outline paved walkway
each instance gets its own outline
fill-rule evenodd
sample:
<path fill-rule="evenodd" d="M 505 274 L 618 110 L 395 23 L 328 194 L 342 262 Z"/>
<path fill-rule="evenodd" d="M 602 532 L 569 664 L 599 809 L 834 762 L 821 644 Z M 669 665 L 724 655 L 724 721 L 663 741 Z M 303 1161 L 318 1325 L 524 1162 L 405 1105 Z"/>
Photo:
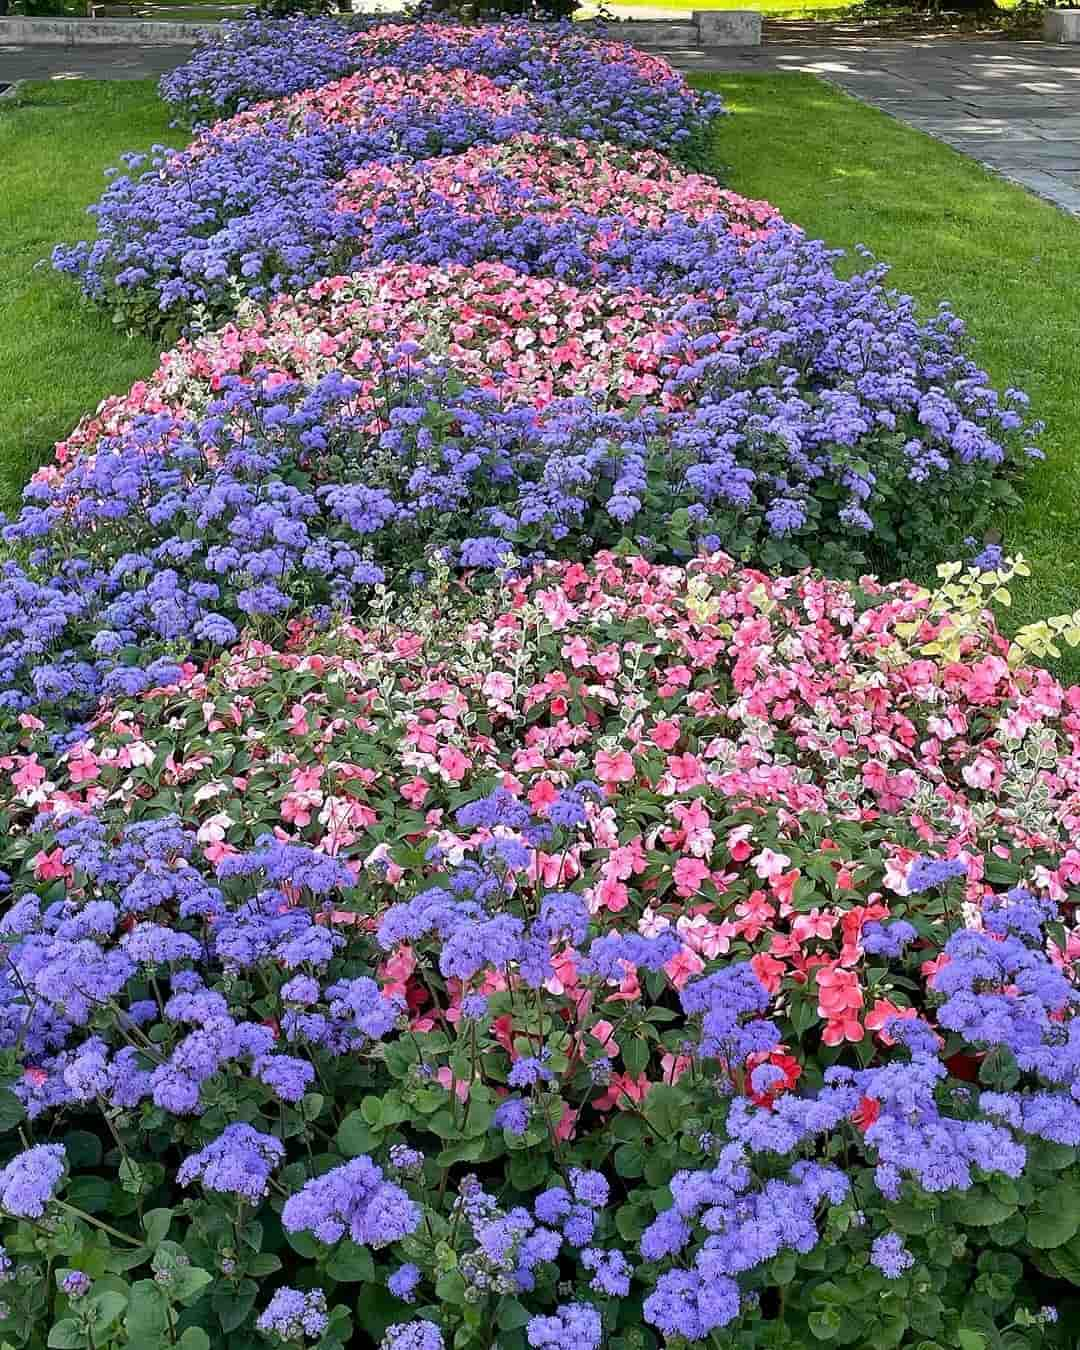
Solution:
<path fill-rule="evenodd" d="M 83 46 L 9 44 L 0 44 L 0 83 L 24 79 L 42 80 L 91 79 L 139 79 L 159 76 L 190 57 L 192 46 L 87 45 Z"/>
<path fill-rule="evenodd" d="M 1080 47 L 1021 41 L 852 39 L 819 46 L 808 43 L 768 42 L 760 48 L 722 48 L 664 53 L 686 71 L 800 72 L 818 75 L 978 160 L 1066 210 L 1080 216 Z M 57 47 L 0 45 L 0 83 L 19 79 L 136 78 L 159 75 L 188 57 L 190 47 Z"/>
<path fill-rule="evenodd" d="M 818 75 L 916 128 L 936 137 L 1073 214 L 1080 215 L 1080 47 L 1033 42 L 877 39 L 827 46 L 768 43 L 759 48 L 735 48 L 669 53 L 674 62 L 685 70 L 727 72 L 772 72 L 799 71 Z"/>

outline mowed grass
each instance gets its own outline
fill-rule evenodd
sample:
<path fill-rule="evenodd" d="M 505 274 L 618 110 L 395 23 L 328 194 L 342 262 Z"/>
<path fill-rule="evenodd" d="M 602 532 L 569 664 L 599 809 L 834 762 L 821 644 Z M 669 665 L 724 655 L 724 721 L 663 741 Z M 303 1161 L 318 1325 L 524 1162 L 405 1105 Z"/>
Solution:
<path fill-rule="evenodd" d="M 721 92 L 734 115 L 720 124 L 715 141 L 715 170 L 742 194 L 769 199 L 810 234 L 840 248 L 862 243 L 892 266 L 892 283 L 919 300 L 928 314 L 944 298 L 968 324 L 973 354 L 999 387 L 1016 386 L 1031 395 L 1033 414 L 1045 420 L 1045 462 L 1033 464 L 1020 487 L 1024 505 L 1000 522 L 1005 549 L 1023 553 L 1033 567 L 1031 580 L 1015 587 L 1010 626 L 1080 607 L 1080 221 L 980 168 L 976 163 L 809 75 L 696 76 L 694 84 Z M 1080 680 L 1080 654 L 1067 653 L 1059 672 Z"/>
<path fill-rule="evenodd" d="M 55 242 L 93 237 L 94 224 L 85 207 L 99 198 L 107 183 L 102 173 L 126 150 L 147 150 L 153 143 L 182 144 L 184 134 L 168 129 L 169 113 L 156 95 L 154 81 L 99 82 L 54 79 L 22 85 L 17 100 L 0 99 L 0 345 L 0 508 L 11 510 L 29 474 L 50 456 L 51 446 L 108 393 L 122 391 L 154 369 L 159 348 L 147 339 L 117 330 L 106 312 L 83 302 L 73 279 L 34 265 L 48 257 Z"/>

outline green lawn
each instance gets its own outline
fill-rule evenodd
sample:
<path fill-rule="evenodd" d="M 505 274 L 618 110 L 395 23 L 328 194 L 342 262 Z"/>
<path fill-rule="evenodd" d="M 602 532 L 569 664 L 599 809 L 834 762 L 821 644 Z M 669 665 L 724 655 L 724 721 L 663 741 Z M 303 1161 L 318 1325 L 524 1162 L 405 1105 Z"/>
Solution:
<path fill-rule="evenodd" d="M 881 259 L 893 264 L 893 282 L 931 308 L 946 298 L 969 324 L 974 354 L 1000 388 L 1013 384 L 1031 394 L 1033 412 L 1048 424 L 1041 443 L 1048 460 L 1033 466 L 1023 486 L 1024 508 L 1001 524 L 1006 549 L 1024 553 L 1034 573 L 1022 591 L 1015 588 L 1015 623 L 1080 608 L 1080 361 L 1080 221 L 989 174 L 969 159 L 806 75 L 697 77 L 693 83 L 722 92 L 734 116 L 722 123 L 715 139 L 716 170 L 739 192 L 768 199 L 811 234 L 839 247 L 863 242 Z M 1080 658 L 1074 653 L 1063 662 L 1072 678 L 1080 679 Z"/>
<path fill-rule="evenodd" d="M 158 349 L 145 338 L 125 335 L 113 327 L 105 313 L 82 302 L 72 279 L 55 275 L 48 266 L 34 268 L 58 240 L 71 241 L 91 236 L 95 225 L 84 209 L 105 189 L 103 170 L 127 149 L 147 149 L 154 143 L 177 144 L 182 134 L 168 129 L 169 117 L 151 82 L 54 81 L 23 85 L 20 100 L 0 99 L 0 163 L 4 166 L 0 200 L 0 506 L 9 511 L 29 473 L 48 456 L 52 442 L 70 430 L 83 412 L 94 407 L 106 393 L 121 391 L 153 369 Z"/>

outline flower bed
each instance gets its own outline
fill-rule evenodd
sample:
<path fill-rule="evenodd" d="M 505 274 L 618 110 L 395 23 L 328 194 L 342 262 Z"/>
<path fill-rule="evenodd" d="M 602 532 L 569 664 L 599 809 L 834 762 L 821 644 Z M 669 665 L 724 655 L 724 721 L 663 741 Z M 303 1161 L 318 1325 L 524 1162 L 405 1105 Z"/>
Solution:
<path fill-rule="evenodd" d="M 204 673 L 188 666 L 170 685 L 104 706 L 91 732 L 60 750 L 30 717 L 6 773 L 17 901 L 0 926 L 16 946 L 7 1016 L 28 1016 L 18 1097 L 37 1124 L 111 1102 L 125 1124 L 126 1149 L 166 1121 L 188 1205 L 155 1169 L 153 1231 L 191 1234 L 158 1250 L 152 1307 L 200 1305 L 181 1258 L 223 1275 L 222 1325 L 255 1302 L 255 1278 L 286 1268 L 291 1283 L 259 1318 L 288 1341 L 290 1300 L 303 1300 L 309 1340 L 338 1345 L 349 1335 L 352 1285 L 363 1285 L 357 1325 L 376 1341 L 445 1334 L 488 1302 L 508 1338 L 540 1347 L 566 1323 L 590 1346 L 638 1325 L 692 1342 L 736 1321 L 760 1339 L 771 1335 L 779 1284 L 791 1335 L 828 1325 L 834 1281 L 844 1280 L 847 1325 L 955 1336 L 963 1291 L 997 1265 L 1019 1280 L 1022 1263 L 986 1242 L 985 1224 L 1011 1224 L 1045 1264 L 1070 1239 L 1053 1203 L 1080 1134 L 1069 1026 L 1076 996 L 1064 972 L 1080 951 L 1080 933 L 1055 926 L 1048 956 L 1038 945 L 1074 875 L 1072 778 L 1024 810 L 1038 766 L 1075 760 L 1077 694 L 1020 665 L 984 619 L 968 625 L 957 660 L 933 649 L 948 621 L 944 602 L 906 585 L 870 596 L 864 608 L 845 585 L 740 572 L 719 556 L 683 570 L 608 557 L 524 579 L 457 627 L 424 610 L 413 628 L 295 630 L 285 649 L 250 642 Z M 11 1163 L 3 1204 L 32 1219 L 58 1185 L 65 1157 Z M 964 1313 L 970 1327 L 1035 1297 L 1014 1280 Z M 980 1066 L 983 1093 L 937 1085 L 964 1063 Z M 115 1216 L 134 1212 L 136 1192 L 117 1185 L 99 1199 Z M 91 1158 L 64 1193 L 93 1207 Z M 321 1141 L 315 1180 L 296 1151 L 307 1133 Z M 238 1242 L 231 1225 L 256 1220 L 270 1244 Z M 452 1167 L 463 1179 L 440 1202 L 434 1180 Z M 41 889 L 69 899 L 42 912 Z"/>
<path fill-rule="evenodd" d="M 147 173 L 117 178 L 97 208 L 99 239 L 56 251 L 56 261 L 121 320 L 168 332 L 233 320 L 221 333 L 181 340 L 148 385 L 109 403 L 60 447 L 64 457 L 105 430 L 123 432 L 133 408 L 200 414 L 210 392 L 196 389 L 188 373 L 248 373 L 262 359 L 304 379 L 356 359 L 366 368 L 385 337 L 383 306 L 407 305 L 407 320 L 392 337 L 415 339 L 425 353 L 451 361 L 463 382 L 535 404 L 588 394 L 602 416 L 634 400 L 650 409 L 698 412 L 693 428 L 665 421 L 652 480 L 661 484 L 656 513 L 639 491 L 619 494 L 621 519 L 640 538 L 715 542 L 741 557 L 786 567 L 818 562 L 849 576 L 871 563 L 892 574 L 956 548 L 1000 507 L 1033 448 L 1021 393 L 998 394 L 964 352 L 962 324 L 947 310 L 924 320 L 909 299 L 887 289 L 885 267 L 840 277 L 835 256 L 763 204 L 748 202 L 655 149 L 641 149 L 630 113 L 679 81 L 663 64 L 601 47 L 623 111 L 584 129 L 551 82 L 550 53 L 598 53 L 561 30 L 539 36 L 523 25 L 466 30 L 434 24 L 361 33 L 362 69 L 340 81 L 263 101 L 204 130 L 185 153 L 160 152 Z M 682 129 L 702 128 L 716 109 L 681 86 Z M 444 30 L 447 68 L 424 64 Z M 702 483 L 679 478 L 683 469 L 703 462 Z M 535 303 L 540 295 L 559 298 L 548 318 Z M 201 56 L 181 78 L 200 80 Z M 691 528 L 670 521 L 685 506 Z"/>
<path fill-rule="evenodd" d="M 152 376 L 74 428 L 5 526 L 0 596 L 0 941 L 0 1278 L 0 1340 L 13 1347 L 454 1350 L 869 1345 L 996 1350 L 1070 1346 L 1080 1279 L 1079 699 L 1028 657 L 1080 632 L 1075 616 L 1006 642 L 990 614 L 1021 567 L 987 547 L 971 567 L 944 565 L 938 590 L 855 576 L 871 556 L 893 575 L 979 529 L 1033 449 L 1022 393 L 997 394 L 965 354 L 960 323 L 947 309 L 926 321 L 875 266 L 850 278 L 796 227 L 690 168 L 692 144 L 713 112 L 662 62 L 562 25 L 298 21 L 231 24 L 162 86 L 189 119 L 222 118 L 102 199 L 98 239 L 58 259 L 125 320 L 184 331 Z"/>

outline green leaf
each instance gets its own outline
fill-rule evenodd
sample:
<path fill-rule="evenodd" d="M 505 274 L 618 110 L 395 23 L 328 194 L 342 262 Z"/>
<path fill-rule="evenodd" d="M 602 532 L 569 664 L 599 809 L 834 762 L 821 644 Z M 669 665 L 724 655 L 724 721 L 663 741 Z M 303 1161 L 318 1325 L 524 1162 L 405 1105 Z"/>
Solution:
<path fill-rule="evenodd" d="M 242 1325 L 255 1303 L 259 1288 L 252 1280 L 243 1280 L 237 1288 L 230 1285 L 222 1285 L 215 1289 L 212 1299 L 212 1309 L 225 1333 L 230 1333 Z"/>
<path fill-rule="evenodd" d="M 497 1316 L 497 1326 L 504 1331 L 513 1331 L 526 1325 L 530 1317 L 530 1313 L 521 1303 L 514 1299 L 504 1299 L 500 1305 Z"/>
<path fill-rule="evenodd" d="M 685 1091 L 672 1085 L 660 1083 L 652 1087 L 642 1106 L 643 1113 L 650 1124 L 659 1135 L 669 1137 L 676 1134 L 687 1113 L 687 1097 Z"/>
<path fill-rule="evenodd" d="M 1075 1236 L 1080 1225 L 1080 1215 L 1077 1211 L 1077 1197 L 1072 1188 L 1064 1188 L 1065 1193 L 1057 1189 L 1040 1196 L 1028 1213 L 1026 1235 L 1032 1246 L 1043 1249 L 1056 1248 L 1068 1242 Z"/>
<path fill-rule="evenodd" d="M 107 1178 L 88 1175 L 72 1178 L 68 1183 L 66 1197 L 71 1204 L 92 1214 L 108 1211 L 111 1206 L 113 1188 L 112 1184 Z"/>
<path fill-rule="evenodd" d="M 904 1202 L 888 1205 L 887 1211 L 891 1226 L 904 1235 L 921 1235 L 927 1233 L 933 1226 L 933 1215 L 928 1211 Z"/>
<path fill-rule="evenodd" d="M 834 1340 L 841 1325 L 841 1313 L 832 1307 L 811 1312 L 808 1317 L 808 1326 L 817 1340 Z"/>
<path fill-rule="evenodd" d="M 285 1236 L 289 1246 L 299 1255 L 306 1259 L 316 1259 L 325 1249 L 308 1233 L 303 1231 L 293 1232 L 286 1231 Z"/>
<path fill-rule="evenodd" d="M 625 1043 L 621 1043 L 622 1056 L 628 1073 L 633 1077 L 637 1077 L 646 1070 L 649 1059 L 649 1046 L 642 1038 L 634 1036 L 625 1038 Z"/>
<path fill-rule="evenodd" d="M 66 1152 L 70 1169 L 75 1172 L 85 1169 L 95 1169 L 100 1166 L 102 1158 L 102 1146 L 98 1136 L 87 1131 L 78 1130 L 69 1132 L 62 1140 Z M 5 1128 L 0 1123 L 0 1129 Z"/>
<path fill-rule="evenodd" d="M 151 1247 L 156 1247 L 166 1239 L 172 1221 L 173 1209 L 160 1208 L 148 1212 L 144 1215 L 143 1224 L 147 1245 Z"/>
<path fill-rule="evenodd" d="M 199 1327 L 188 1327 L 179 1338 L 178 1344 L 179 1350 L 211 1350 L 211 1341 L 206 1331 Z"/>
<path fill-rule="evenodd" d="M 985 1336 L 981 1333 L 965 1329 L 959 1329 L 957 1333 L 959 1350 L 986 1350 L 988 1342 Z"/>
<path fill-rule="evenodd" d="M 176 1301 L 184 1306 L 188 1306 L 195 1302 L 214 1278 L 209 1271 L 198 1267 L 182 1267 L 173 1275 L 172 1294 Z"/>
<path fill-rule="evenodd" d="M 773 1259 L 769 1267 L 771 1282 L 781 1286 L 791 1283 L 797 1272 L 797 1260 L 795 1254 L 789 1251 Z"/>
<path fill-rule="evenodd" d="M 277 1272 L 282 1266 L 281 1259 L 272 1253 L 261 1253 L 254 1256 L 247 1264 L 245 1273 L 254 1278 L 260 1278 Z"/>
<path fill-rule="evenodd" d="M 627 1242 L 637 1242 L 651 1221 L 652 1214 L 651 1210 L 635 1204 L 625 1204 L 615 1213 L 615 1225 L 621 1237 Z"/>
<path fill-rule="evenodd" d="M 168 1301 L 160 1287 L 153 1280 L 139 1280 L 132 1285 L 125 1322 L 130 1338 L 159 1336 L 163 1342 L 168 1326 Z"/>
<path fill-rule="evenodd" d="M 1000 1223 L 1014 1213 L 1016 1206 L 997 1199 L 984 1188 L 974 1187 L 950 1202 L 949 1219 L 956 1223 L 974 1226 L 987 1226 Z"/>
<path fill-rule="evenodd" d="M 339 1244 L 325 1267 L 327 1274 L 336 1281 L 347 1283 L 372 1283 L 375 1275 L 373 1258 L 368 1248 L 360 1246 L 349 1239 L 344 1239 Z"/>
<path fill-rule="evenodd" d="M 439 1167 L 445 1169 L 450 1167 L 459 1162 L 474 1162 L 479 1160 L 485 1151 L 488 1142 L 486 1138 L 480 1137 L 464 1140 L 441 1151 L 436 1158 L 436 1162 Z"/>
<path fill-rule="evenodd" d="M 1049 1256 L 1050 1261 L 1061 1277 L 1076 1286 L 1080 1286 L 1080 1237 L 1075 1237 L 1068 1242 L 1053 1249 Z"/>
<path fill-rule="evenodd" d="M 551 1173 L 551 1160 L 547 1154 L 531 1149 L 511 1154 L 508 1172 L 511 1185 L 518 1191 L 525 1192 L 541 1189 Z"/>
<path fill-rule="evenodd" d="M 128 1297 L 119 1291 L 107 1289 L 89 1299 L 89 1309 L 93 1314 L 95 1329 L 102 1330 L 109 1327 L 123 1314 L 128 1303 Z"/>
<path fill-rule="evenodd" d="M 378 1144 L 378 1137 L 361 1111 L 352 1111 L 343 1121 L 337 1133 L 336 1140 L 337 1146 L 346 1157 L 354 1157 L 371 1152 Z"/>
<path fill-rule="evenodd" d="M 77 1321 L 72 1318 L 65 1318 L 54 1324 L 50 1330 L 47 1345 L 55 1350 L 85 1350 L 86 1342 L 86 1337 Z"/>
<path fill-rule="evenodd" d="M 14 1093 L 8 1087 L 2 1087 L 0 1091 L 0 1133 L 15 1128 L 25 1117 L 25 1109 L 22 1103 Z"/>
<path fill-rule="evenodd" d="M 635 1143 L 627 1143 L 619 1146 L 614 1155 L 615 1170 L 619 1176 L 627 1178 L 635 1178 L 641 1176 L 644 1169 L 644 1154 L 640 1146 Z"/>

